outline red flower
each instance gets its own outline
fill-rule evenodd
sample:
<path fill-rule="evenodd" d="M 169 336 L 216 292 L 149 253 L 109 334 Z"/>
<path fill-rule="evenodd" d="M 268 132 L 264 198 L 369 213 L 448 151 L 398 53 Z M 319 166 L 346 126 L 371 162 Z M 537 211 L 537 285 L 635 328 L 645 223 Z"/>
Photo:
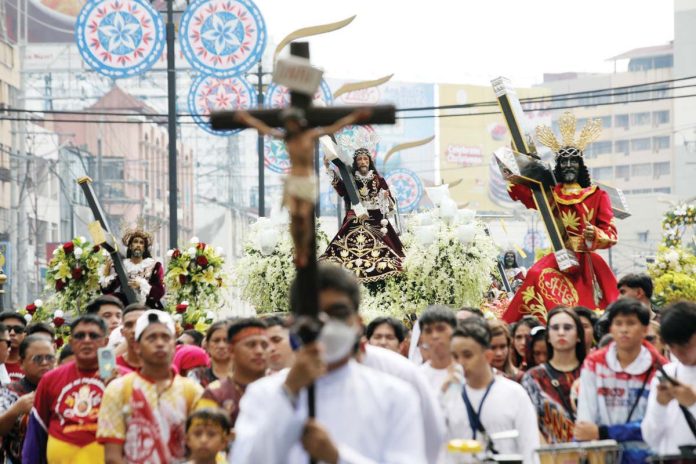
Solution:
<path fill-rule="evenodd" d="M 73 269 L 71 273 L 74 280 L 79 280 L 82 278 L 83 274 L 83 272 L 81 268 L 77 267 Z"/>
<path fill-rule="evenodd" d="M 94 245 L 92 249 L 92 251 L 96 253 L 97 252 L 99 252 L 101 248 L 100 245 Z"/>
<path fill-rule="evenodd" d="M 191 323 L 185 323 L 183 326 L 184 330 L 189 330 L 194 329 L 194 325 Z"/>
<path fill-rule="evenodd" d="M 68 254 L 72 253 L 74 249 L 74 245 L 73 242 L 70 241 L 63 244 L 63 246 L 62 246 L 65 253 Z"/>
<path fill-rule="evenodd" d="M 176 307 L 176 312 L 180 314 L 183 313 L 185 313 L 188 307 L 188 305 L 184 304 L 178 304 Z"/>
<path fill-rule="evenodd" d="M 208 265 L 208 261 L 206 257 L 202 255 L 201 255 L 196 258 L 196 262 L 200 267 L 204 267 Z"/>
<path fill-rule="evenodd" d="M 26 310 L 28 314 L 33 315 L 37 309 L 36 305 L 32 303 L 26 306 L 25 309 Z"/>
<path fill-rule="evenodd" d="M 53 322 L 54 324 L 57 328 L 62 326 L 65 322 L 65 319 L 61 317 L 54 317 Z"/>
<path fill-rule="evenodd" d="M 63 291 L 64 287 L 65 289 L 66 283 L 61 279 L 60 279 L 55 282 L 55 287 L 56 291 Z"/>
<path fill-rule="evenodd" d="M 179 282 L 182 286 L 183 285 L 187 282 L 187 276 L 183 274 L 180 274 L 179 277 Z"/>
<path fill-rule="evenodd" d="M 181 255 L 181 253 L 179 249 L 174 249 L 173 253 L 172 254 L 172 258 L 175 259 L 180 257 Z"/>
<path fill-rule="evenodd" d="M 56 347 L 58 348 L 62 347 L 64 343 L 63 338 L 59 336 L 55 340 Z"/>
<path fill-rule="evenodd" d="M 199 242 L 196 247 L 197 249 L 202 251 L 205 250 L 206 246 L 206 244 L 202 242 Z"/>

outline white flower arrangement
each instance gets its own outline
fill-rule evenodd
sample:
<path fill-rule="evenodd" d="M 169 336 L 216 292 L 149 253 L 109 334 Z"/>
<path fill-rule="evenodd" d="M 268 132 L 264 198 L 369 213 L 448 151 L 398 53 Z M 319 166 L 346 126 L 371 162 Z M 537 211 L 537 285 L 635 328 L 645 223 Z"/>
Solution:
<path fill-rule="evenodd" d="M 400 319 L 407 315 L 420 312 L 431 304 L 444 304 L 456 308 L 465 305 L 479 307 L 491 282 L 491 274 L 495 269 L 498 250 L 492 240 L 485 232 L 483 225 L 473 220 L 473 214 L 460 214 L 454 220 L 442 221 L 429 212 L 410 217 L 409 230 L 402 237 L 406 257 L 404 261 L 404 273 L 362 286 L 361 314 L 368 321 L 378 316 L 390 315 Z M 244 256 L 236 265 L 236 275 L 242 298 L 254 306 L 258 312 L 289 312 L 289 288 L 296 273 L 292 258 L 292 242 L 286 224 L 275 224 L 265 219 L 252 225 L 250 236 L 253 240 L 246 243 Z M 324 232 L 318 231 L 317 238 L 318 255 L 322 253 L 329 241 Z M 260 240 L 263 231 L 269 237 L 269 227 L 273 227 L 276 243 L 270 243 L 268 238 Z"/>

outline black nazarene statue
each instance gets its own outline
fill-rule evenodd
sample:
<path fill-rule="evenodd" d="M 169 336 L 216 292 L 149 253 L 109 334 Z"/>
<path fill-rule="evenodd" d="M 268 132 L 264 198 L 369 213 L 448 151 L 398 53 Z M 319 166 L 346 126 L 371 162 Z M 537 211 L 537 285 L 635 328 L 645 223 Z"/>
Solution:
<path fill-rule="evenodd" d="M 338 136 L 338 143 L 342 150 L 350 150 L 353 157 L 352 171 L 360 198 L 360 205 L 354 205 L 347 211 L 340 229 L 319 259 L 337 263 L 352 271 L 361 282 L 373 282 L 383 279 L 387 276 L 401 272 L 404 254 L 402 245 L 394 229 L 387 218 L 388 214 L 395 210 L 395 203 L 384 178 L 379 175 L 372 159 L 371 148 L 377 144 L 373 135 L 358 132 L 359 136 L 351 138 Z M 332 180 L 332 184 L 341 197 L 346 198 L 347 194 L 344 183 L 335 171 L 329 167 L 328 159 L 323 161 Z"/>

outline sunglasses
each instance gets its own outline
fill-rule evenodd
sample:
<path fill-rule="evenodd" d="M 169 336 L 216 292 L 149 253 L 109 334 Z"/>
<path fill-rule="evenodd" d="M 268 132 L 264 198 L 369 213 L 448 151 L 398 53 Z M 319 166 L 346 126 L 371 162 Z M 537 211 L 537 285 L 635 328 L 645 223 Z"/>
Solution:
<path fill-rule="evenodd" d="M 45 363 L 54 364 L 56 359 L 57 358 L 53 355 L 49 354 L 45 355 L 35 355 L 31 358 L 32 362 L 38 365 Z"/>
<path fill-rule="evenodd" d="M 13 332 L 16 334 L 20 334 L 25 333 L 26 330 L 24 326 L 18 325 L 7 325 L 6 328 L 8 332 Z"/>
<path fill-rule="evenodd" d="M 645 340 L 651 343 L 655 342 L 657 338 L 655 335 L 647 335 L 646 337 L 645 335 Z"/>
<path fill-rule="evenodd" d="M 567 323 L 565 324 L 553 324 L 549 326 L 549 330 L 557 332 L 561 330 L 561 327 L 565 332 L 569 332 L 575 329 L 575 325 Z"/>
<path fill-rule="evenodd" d="M 87 337 L 91 340 L 98 340 L 104 337 L 103 336 L 103 335 L 99 333 L 93 332 L 79 332 L 72 334 L 72 338 L 76 339 L 77 340 L 85 340 Z"/>

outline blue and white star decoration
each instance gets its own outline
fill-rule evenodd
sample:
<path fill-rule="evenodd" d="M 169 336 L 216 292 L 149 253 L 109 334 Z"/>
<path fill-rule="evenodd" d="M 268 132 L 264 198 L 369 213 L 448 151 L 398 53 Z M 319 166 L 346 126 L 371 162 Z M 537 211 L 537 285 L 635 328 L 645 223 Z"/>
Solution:
<path fill-rule="evenodd" d="M 179 39 L 184 56 L 192 67 L 202 73 L 219 77 L 229 77 L 241 75 L 255 65 L 261 58 L 267 42 L 267 34 L 264 20 L 257 6 L 251 0 L 194 0 L 186 9 L 182 16 L 179 31 Z"/>
<path fill-rule="evenodd" d="M 75 39 L 80 53 L 86 63 L 97 72 L 111 78 L 125 78 L 141 74 L 149 70 L 161 56 L 165 45 L 165 36 L 164 23 L 158 12 L 145 0 L 91 0 L 86 2 L 77 18 L 75 28 Z"/>
<path fill-rule="evenodd" d="M 385 175 L 385 179 L 396 199 L 401 213 L 407 213 L 416 210 L 423 196 L 423 185 L 417 173 L 408 169 L 403 168 L 399 168 L 391 171 Z"/>
<path fill-rule="evenodd" d="M 211 128 L 209 117 L 210 113 L 214 111 L 248 109 L 256 105 L 257 99 L 257 93 L 253 86 L 245 79 L 237 77 L 220 78 L 202 74 L 193 81 L 188 97 L 188 107 L 194 121 L 206 132 L 219 136 L 228 136 L 240 132 L 241 129 L 225 131 L 216 131 Z"/>
<path fill-rule="evenodd" d="M 285 173 L 290 167 L 290 160 L 286 150 L 284 142 L 281 140 L 266 137 L 264 143 L 265 157 L 264 161 L 267 168 L 276 173 Z M 268 108 L 284 108 L 290 105 L 290 94 L 288 89 L 274 83 L 269 86 L 265 95 L 265 106 Z M 331 89 L 326 82 L 322 80 L 319 88 L 313 99 L 315 106 L 329 106 L 333 101 Z"/>

